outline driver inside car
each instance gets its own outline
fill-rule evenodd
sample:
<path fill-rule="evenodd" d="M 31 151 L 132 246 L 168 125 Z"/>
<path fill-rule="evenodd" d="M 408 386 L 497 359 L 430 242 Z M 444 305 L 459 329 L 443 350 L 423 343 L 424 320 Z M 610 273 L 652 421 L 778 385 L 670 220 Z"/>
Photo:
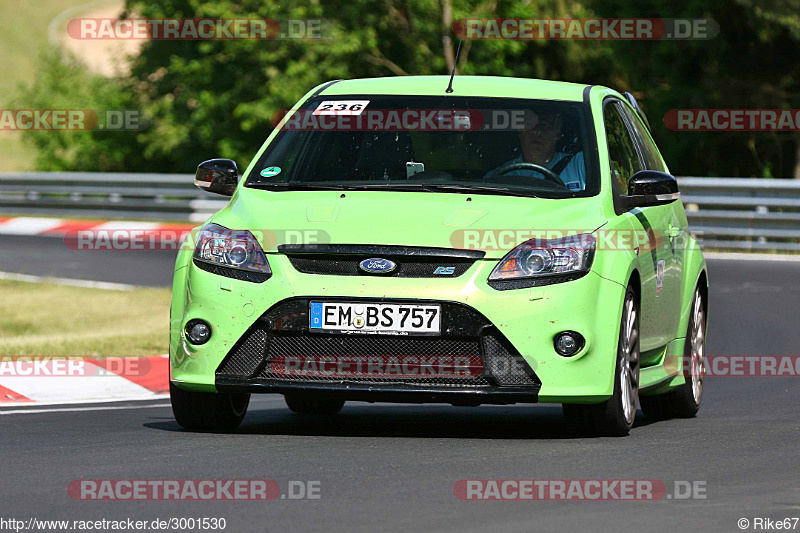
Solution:
<path fill-rule="evenodd" d="M 581 191 L 585 189 L 585 168 L 583 152 L 579 151 L 572 153 L 557 150 L 564 136 L 562 115 L 558 113 L 537 113 L 530 110 L 526 110 L 522 129 L 518 132 L 521 148 L 521 154 L 487 173 L 485 177 L 498 177 L 497 171 L 509 165 L 520 163 L 532 163 L 549 169 L 559 176 L 565 187 L 572 191 Z M 505 176 L 527 176 L 545 180 L 545 175 L 532 168 L 523 168 L 501 173 Z"/>

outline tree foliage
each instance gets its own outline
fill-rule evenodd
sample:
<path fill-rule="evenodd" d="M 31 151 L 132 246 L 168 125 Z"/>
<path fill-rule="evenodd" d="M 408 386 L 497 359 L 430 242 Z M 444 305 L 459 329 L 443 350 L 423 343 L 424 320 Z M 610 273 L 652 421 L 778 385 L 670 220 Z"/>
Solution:
<path fill-rule="evenodd" d="M 451 22 L 464 17 L 584 18 L 613 17 L 711 18 L 719 24 L 720 35 L 710 40 L 660 41 L 497 40 L 465 41 L 458 66 L 459 73 L 538 78 L 601 84 L 636 93 L 650 118 L 657 141 L 672 171 L 679 175 L 792 176 L 797 158 L 798 135 L 783 133 L 722 133 L 672 132 L 661 121 L 669 109 L 704 108 L 793 108 L 800 91 L 800 6 L 798 0 L 722 0 L 712 3 L 696 0 L 589 0 L 585 2 L 555 0 L 299 0 L 289 3 L 258 0 L 127 0 L 127 12 L 148 18 L 220 17 L 225 18 L 323 19 L 331 23 L 329 39 L 300 40 L 149 41 L 135 60 L 130 77 L 109 80 L 90 74 L 70 60 L 51 53 L 43 57 L 44 67 L 29 92 L 19 98 L 29 107 L 126 108 L 142 109 L 150 118 L 150 127 L 138 132 L 28 133 L 39 149 L 39 169 L 63 169 L 190 172 L 199 161 L 212 157 L 230 157 L 245 165 L 269 133 L 275 112 L 289 107 L 310 88 L 329 79 L 449 73 L 456 41 Z"/>

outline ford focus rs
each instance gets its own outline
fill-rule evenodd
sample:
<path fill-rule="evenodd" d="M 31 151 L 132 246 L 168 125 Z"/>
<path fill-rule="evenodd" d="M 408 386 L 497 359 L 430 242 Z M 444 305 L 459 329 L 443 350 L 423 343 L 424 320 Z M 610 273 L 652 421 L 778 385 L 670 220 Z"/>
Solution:
<path fill-rule="evenodd" d="M 429 76 L 335 81 L 314 88 L 284 115 L 240 178 L 234 161 L 214 158 L 199 165 L 194 184 L 207 191 L 231 197 L 229 204 L 192 233 L 180 250 L 175 267 L 170 332 L 171 401 L 178 424 L 192 430 L 232 430 L 241 423 L 252 393 L 283 394 L 289 408 L 297 413 L 333 415 L 348 401 L 477 404 L 561 403 L 568 424 L 579 434 L 619 436 L 630 432 L 639 406 L 647 417 L 694 417 L 702 400 L 708 291 L 705 261 L 688 227 L 678 188 L 652 138 L 647 120 L 633 97 L 604 87 L 511 78 L 457 77 L 447 93 L 448 77 Z"/>

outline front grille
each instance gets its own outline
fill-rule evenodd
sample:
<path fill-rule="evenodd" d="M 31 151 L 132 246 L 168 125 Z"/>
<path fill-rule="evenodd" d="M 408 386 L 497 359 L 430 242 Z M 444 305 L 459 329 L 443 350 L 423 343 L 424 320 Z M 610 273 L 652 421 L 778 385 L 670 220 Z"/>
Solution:
<path fill-rule="evenodd" d="M 256 378 L 274 380 L 288 379 L 283 375 L 274 372 L 269 362 L 281 356 L 339 356 L 364 357 L 373 356 L 398 357 L 405 356 L 480 355 L 480 349 L 477 341 L 464 339 L 460 340 L 437 337 L 403 337 L 379 335 L 327 335 L 287 333 L 280 333 L 272 336 L 266 350 L 266 363 Z M 433 386 L 488 386 L 489 382 L 483 376 L 469 377 L 449 377 L 429 375 L 416 377 L 368 376 L 361 377 L 349 376 L 345 381 L 379 383 L 421 383 Z M 305 376 L 289 378 L 293 380 L 324 381 L 343 381 L 342 377 Z"/>
<path fill-rule="evenodd" d="M 251 328 L 242 339 L 235 349 L 236 357 L 228 357 L 218 371 L 222 370 L 225 374 L 245 377 L 254 376 L 264 361 L 265 347 L 267 343 L 267 331 L 262 328 Z"/>
<path fill-rule="evenodd" d="M 532 371 L 528 365 L 510 344 L 510 343 L 497 332 L 492 332 L 482 337 L 485 365 L 489 372 L 493 375 L 500 385 L 507 386 L 524 386 L 536 381 Z"/>
<path fill-rule="evenodd" d="M 380 335 L 374 334 L 329 334 L 308 331 L 308 308 L 310 300 L 305 298 L 293 298 L 279 303 L 261 317 L 242 337 L 222 362 L 215 373 L 219 378 L 257 382 L 314 382 L 419 385 L 455 390 L 459 387 L 472 389 L 540 385 L 539 380 L 529 366 L 504 336 L 480 314 L 464 305 L 447 302 L 424 302 L 442 305 L 442 335 L 436 336 Z M 462 356 L 481 363 L 477 371 L 466 375 L 451 376 L 439 374 L 429 374 L 394 376 L 384 375 L 295 375 L 279 372 L 281 363 L 287 357 L 318 359 L 324 356 L 368 357 L 375 356 L 386 358 L 408 356 L 426 357 L 433 356 Z"/>
<path fill-rule="evenodd" d="M 376 275 L 386 277 L 419 278 L 431 278 L 435 277 L 452 278 L 464 274 L 474 263 L 485 255 L 483 251 L 440 248 L 380 245 L 316 244 L 314 245 L 280 245 L 277 250 L 287 256 L 293 267 L 299 272 L 309 274 L 350 276 L 367 275 Z M 392 272 L 375 274 L 362 271 L 359 267 L 361 261 L 376 257 L 388 259 L 398 264 Z"/>
<path fill-rule="evenodd" d="M 384 256 L 398 264 L 397 268 L 390 273 L 377 275 L 389 277 L 414 278 L 431 278 L 435 277 L 450 278 L 459 276 L 466 272 L 475 261 L 467 260 L 458 261 L 433 258 L 421 258 L 417 259 L 388 256 Z M 289 261 L 298 272 L 309 274 L 351 276 L 372 275 L 361 270 L 358 265 L 363 259 L 367 259 L 371 256 L 334 255 L 320 256 L 309 255 L 311 256 L 289 256 Z"/>

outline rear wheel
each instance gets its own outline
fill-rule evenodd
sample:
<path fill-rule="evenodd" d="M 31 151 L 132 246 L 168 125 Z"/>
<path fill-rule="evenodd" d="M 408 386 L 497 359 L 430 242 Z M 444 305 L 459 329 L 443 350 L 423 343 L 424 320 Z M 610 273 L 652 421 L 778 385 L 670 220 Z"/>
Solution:
<path fill-rule="evenodd" d="M 343 408 L 345 401 L 328 395 L 320 394 L 298 393 L 286 393 L 285 400 L 287 405 L 294 413 L 305 414 L 332 415 L 337 413 Z"/>
<path fill-rule="evenodd" d="M 597 404 L 563 404 L 563 411 L 570 429 L 576 434 L 590 436 L 623 436 L 628 435 L 635 419 L 639 380 L 639 308 L 633 288 L 628 287 L 625 297 L 620 328 L 613 395 L 607 401 Z"/>
<path fill-rule="evenodd" d="M 240 393 L 216 393 L 187 391 L 179 388 L 170 382 L 170 398 L 174 416 L 179 425 L 188 430 L 201 431 L 231 431 L 237 428 L 245 415 L 250 399 L 250 394 Z"/>
<path fill-rule="evenodd" d="M 664 394 L 649 396 L 641 396 L 640 402 L 643 413 L 647 416 L 655 419 L 678 418 L 689 418 L 695 416 L 699 409 L 703 392 L 703 381 L 705 373 L 705 317 L 701 292 L 699 288 L 694 293 L 691 313 L 687 331 L 682 365 L 688 364 L 689 368 L 684 368 L 685 383 L 677 389 Z"/>

